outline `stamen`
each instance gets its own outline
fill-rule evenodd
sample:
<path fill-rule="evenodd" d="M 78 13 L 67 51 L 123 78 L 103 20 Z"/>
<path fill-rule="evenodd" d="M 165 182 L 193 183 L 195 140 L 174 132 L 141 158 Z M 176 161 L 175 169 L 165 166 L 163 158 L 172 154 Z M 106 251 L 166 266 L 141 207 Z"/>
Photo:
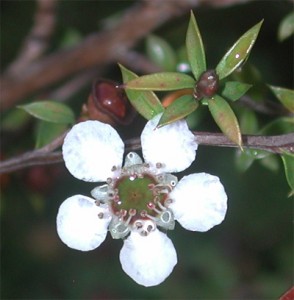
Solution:
<path fill-rule="evenodd" d="M 127 211 L 124 209 L 122 209 L 118 212 L 120 213 L 120 217 L 124 218 L 127 214 Z"/>
<path fill-rule="evenodd" d="M 99 219 L 103 219 L 104 215 L 103 211 L 102 213 L 101 211 L 99 214 L 98 212 L 98 217 Z"/>
<path fill-rule="evenodd" d="M 163 167 L 163 164 L 159 162 L 157 163 L 156 164 L 156 168 L 159 169 Z"/>
<path fill-rule="evenodd" d="M 156 225 L 153 221 L 149 220 L 139 220 L 134 223 L 133 228 L 135 230 L 142 236 L 146 236 L 156 229 Z"/>
<path fill-rule="evenodd" d="M 147 204 L 147 206 L 150 210 L 154 210 L 156 213 L 160 214 L 161 212 L 161 211 L 157 209 L 154 203 L 150 202 Z"/>
<path fill-rule="evenodd" d="M 166 207 L 163 206 L 159 200 L 157 203 L 157 204 L 163 212 L 164 211 L 166 210 Z"/>

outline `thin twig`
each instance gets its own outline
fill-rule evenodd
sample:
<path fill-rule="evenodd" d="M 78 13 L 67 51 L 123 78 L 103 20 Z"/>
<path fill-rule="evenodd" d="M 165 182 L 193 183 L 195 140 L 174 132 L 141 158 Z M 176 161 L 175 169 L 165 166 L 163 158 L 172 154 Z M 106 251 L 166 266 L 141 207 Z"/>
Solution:
<path fill-rule="evenodd" d="M 14 158 L 1 162 L 0 163 L 0 173 L 7 173 L 16 171 L 30 166 L 51 164 L 63 162 L 63 160 L 61 151 L 53 152 L 57 148 L 62 145 L 64 137 L 66 133 L 48 145 L 40 149 L 28 152 Z M 243 148 L 265 150 L 277 154 L 282 154 L 285 152 L 294 153 L 294 133 L 287 134 L 276 136 L 265 136 L 243 135 Z M 238 148 L 238 146 L 221 133 L 198 132 L 194 132 L 195 137 L 199 145 L 223 147 L 229 147 Z M 134 138 L 125 141 L 126 147 L 126 151 L 135 151 L 141 149 L 141 143 L 139 138 Z"/>
<path fill-rule="evenodd" d="M 57 0 L 36 0 L 36 8 L 33 25 L 30 31 L 24 40 L 23 44 L 21 48 L 18 56 L 8 68 L 6 75 L 13 80 L 18 77 L 20 73 L 24 72 L 26 68 L 28 68 L 30 64 L 38 59 L 44 54 L 47 49 L 49 45 L 50 39 L 54 31 L 56 23 L 56 16 Z"/>
<path fill-rule="evenodd" d="M 291 114 L 290 112 L 279 103 L 274 102 L 269 100 L 265 100 L 262 102 L 258 102 L 253 99 L 249 96 L 247 95 L 243 95 L 238 101 L 238 103 L 252 110 L 263 114 L 275 116 L 290 116 Z"/>
<path fill-rule="evenodd" d="M 39 165 L 51 164 L 59 162 L 62 162 L 62 158 L 59 152 L 52 152 L 60 147 L 63 143 L 64 138 L 68 131 L 66 131 L 50 143 L 43 147 L 39 149 L 27 152 L 16 157 L 0 162 L 0 173 L 7 173 L 22 169 L 30 166 Z"/>
<path fill-rule="evenodd" d="M 142 38 L 155 29 L 173 18 L 178 17 L 186 13 L 192 8 L 198 7 L 202 4 L 220 6 L 224 6 L 230 4 L 240 4 L 244 0 L 192 0 L 170 1 L 154 0 L 137 2 L 126 11 L 116 25 L 110 28 L 106 28 L 97 34 L 93 34 L 87 37 L 78 45 L 70 49 L 60 50 L 41 59 L 36 62 L 31 63 L 25 70 L 17 73 L 17 79 L 14 75 L 13 81 L 7 72 L 2 76 L 1 89 L 1 110 L 6 110 L 14 106 L 20 101 L 26 97 L 35 93 L 78 72 L 94 66 L 103 66 L 117 61 L 121 53 L 131 48 Z"/>

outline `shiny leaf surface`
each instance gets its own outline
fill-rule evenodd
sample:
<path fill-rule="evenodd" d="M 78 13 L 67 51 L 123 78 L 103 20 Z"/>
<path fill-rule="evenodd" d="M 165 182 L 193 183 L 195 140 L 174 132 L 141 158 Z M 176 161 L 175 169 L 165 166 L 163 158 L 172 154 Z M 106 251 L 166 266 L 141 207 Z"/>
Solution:
<path fill-rule="evenodd" d="M 255 112 L 251 110 L 247 109 L 244 109 L 241 113 L 239 119 L 240 123 L 240 127 L 241 129 L 243 134 L 256 134 L 258 131 L 258 120 Z"/>
<path fill-rule="evenodd" d="M 251 165 L 252 165 L 255 159 L 249 155 L 248 155 L 246 151 L 247 149 L 243 150 L 245 151 L 240 151 L 236 152 L 236 158 L 235 163 L 236 167 L 239 172 L 243 173 L 248 170 Z"/>
<path fill-rule="evenodd" d="M 130 81 L 125 84 L 125 89 L 140 90 L 145 90 L 162 91 L 175 90 L 187 88 L 193 88 L 195 84 L 195 80 L 190 76 L 185 74 L 174 72 L 163 72 L 161 73 L 156 73 L 139 77 Z"/>
<path fill-rule="evenodd" d="M 271 90 L 283 105 L 285 107 L 291 112 L 294 113 L 294 90 L 273 86 L 269 86 Z"/>
<path fill-rule="evenodd" d="M 250 29 L 240 37 L 224 56 L 217 65 L 216 70 L 219 76 L 219 79 L 223 79 L 229 75 L 237 68 L 247 59 L 254 44 L 257 38 L 261 26 L 263 21 L 261 21 Z"/>
<path fill-rule="evenodd" d="M 233 111 L 227 102 L 219 95 L 215 95 L 214 97 L 208 100 L 208 106 L 212 116 L 215 121 L 221 130 L 229 139 L 235 143 L 241 148 L 242 143 L 242 139 L 238 121 Z"/>
<path fill-rule="evenodd" d="M 278 30 L 278 37 L 280 41 L 282 41 L 286 39 L 292 35 L 293 33 L 294 35 L 294 13 L 293 11 L 285 17 L 280 24 Z"/>
<path fill-rule="evenodd" d="M 164 109 L 161 103 L 155 94 L 151 91 L 139 91 L 127 89 L 125 90 L 129 100 L 134 107 L 138 112 L 140 114 L 145 118 L 148 120 L 152 119 L 154 116 L 162 112 L 163 112 Z M 138 76 L 120 64 L 119 66 L 122 72 L 123 82 L 126 83 L 131 80 L 138 78 Z"/>
<path fill-rule="evenodd" d="M 147 54 L 151 61 L 155 63 L 158 66 L 162 68 L 162 70 L 167 71 L 172 71 L 176 69 L 176 55 L 172 47 L 163 39 L 157 36 L 153 35 L 149 35 L 146 40 L 146 50 Z"/>
<path fill-rule="evenodd" d="M 161 127 L 176 121 L 182 119 L 193 112 L 195 110 L 196 110 L 199 105 L 199 103 L 195 101 L 195 100 L 192 95 L 186 95 L 182 96 L 177 99 L 166 108 L 161 118 L 160 119 L 157 127 Z"/>
<path fill-rule="evenodd" d="M 37 127 L 36 144 L 35 148 L 40 148 L 48 144 L 63 133 L 67 128 L 67 124 L 53 123 L 40 120 L 38 125 Z"/>
<path fill-rule="evenodd" d="M 292 117 L 283 117 L 276 119 L 269 123 L 259 131 L 259 134 L 268 135 L 277 135 L 291 133 L 293 132 L 294 124 L 294 118 Z"/>
<path fill-rule="evenodd" d="M 200 76 L 206 69 L 206 61 L 205 52 L 203 44 L 201 35 L 195 18 L 193 13 L 191 10 L 191 14 L 187 32 L 186 39 L 186 44 L 188 59 L 191 66 L 192 72 L 196 79 L 198 80 Z"/>
<path fill-rule="evenodd" d="M 20 108 L 24 110 L 31 115 L 39 119 L 50 122 L 55 123 L 71 124 L 75 122 L 74 114 L 70 107 L 62 103 L 51 101 L 41 101 L 39 102 L 33 102 L 29 104 L 18 106 L 18 108 Z"/>
<path fill-rule="evenodd" d="M 229 81 L 227 82 L 226 82 L 224 87 L 221 93 L 222 96 L 232 101 L 236 101 L 237 100 L 242 96 L 250 89 L 252 85 L 240 82 L 234 81 Z"/>

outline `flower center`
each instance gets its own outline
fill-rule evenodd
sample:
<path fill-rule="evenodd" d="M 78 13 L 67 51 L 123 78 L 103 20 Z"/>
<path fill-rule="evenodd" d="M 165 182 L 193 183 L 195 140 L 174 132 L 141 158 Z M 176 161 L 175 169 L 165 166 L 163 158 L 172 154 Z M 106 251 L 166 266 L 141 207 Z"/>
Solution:
<path fill-rule="evenodd" d="M 113 177 L 107 179 L 107 184 L 96 188 L 91 192 L 93 197 L 98 200 L 97 205 L 102 202 L 107 204 L 113 216 L 109 228 L 111 234 L 113 238 L 123 238 L 127 236 L 132 229 L 145 236 L 154 230 L 159 226 L 168 229 L 174 229 L 174 218 L 170 209 L 168 209 L 169 201 L 169 194 L 177 183 L 177 179 L 174 175 L 162 173 L 157 175 L 158 171 L 162 166 L 160 163 L 156 164 L 157 171 L 142 162 L 141 158 L 135 153 L 132 152 L 127 155 L 125 165 L 121 168 L 113 168 Z"/>
<path fill-rule="evenodd" d="M 118 191 L 117 196 L 111 204 L 111 208 L 116 215 L 123 215 L 130 210 L 135 210 L 136 212 L 131 221 L 132 222 L 137 219 L 142 217 L 142 213 L 146 212 L 151 215 L 155 216 L 155 212 L 150 207 L 151 203 L 154 203 L 154 200 L 162 202 L 163 197 L 155 194 L 154 188 L 156 184 L 158 184 L 154 177 L 149 174 L 144 174 L 141 178 L 136 178 L 136 176 L 123 176 L 117 180 L 113 188 Z"/>

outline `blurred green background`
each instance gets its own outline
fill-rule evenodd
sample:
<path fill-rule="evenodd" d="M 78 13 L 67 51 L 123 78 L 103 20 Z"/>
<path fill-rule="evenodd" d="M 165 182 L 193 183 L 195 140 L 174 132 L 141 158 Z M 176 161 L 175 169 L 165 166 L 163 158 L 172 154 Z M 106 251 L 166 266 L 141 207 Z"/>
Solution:
<path fill-rule="evenodd" d="M 189 232 L 177 225 L 175 230 L 168 233 L 174 244 L 178 255 L 178 263 L 173 272 L 165 282 L 158 287 L 146 288 L 136 285 L 122 270 L 118 258 L 122 240 L 112 240 L 109 235 L 105 242 L 96 250 L 84 253 L 67 248 L 59 239 L 56 232 L 55 221 L 58 208 L 64 199 L 75 194 L 89 195 L 90 191 L 95 185 L 79 181 L 70 175 L 62 164 L 43 167 L 35 167 L 12 173 L 1 177 L 1 299 L 276 299 L 293 284 L 293 200 L 287 197 L 289 188 L 286 182 L 281 160 L 277 159 L 278 167 L 274 172 L 256 162 L 244 173 L 239 172 L 236 166 L 236 150 L 201 146 L 198 151 L 196 161 L 185 173 L 206 172 L 219 176 L 229 197 L 227 217 L 222 224 L 205 233 Z M 265 83 L 291 88 L 293 77 L 293 38 L 281 42 L 276 39 L 279 22 L 294 8 L 289 1 L 255 1 L 246 4 L 223 8 L 201 7 L 194 11 L 205 43 L 209 67 L 214 67 L 227 49 L 244 32 L 262 19 L 264 23 L 249 60 L 260 72 Z M 132 5 L 134 1 L 60 1 L 57 28 L 50 51 L 54 51 L 64 43 L 69 31 L 81 37 L 99 29 L 103 20 Z M 35 5 L 34 1 L 1 1 L 1 64 L 5 68 L 17 54 L 22 40 L 30 29 Z M 17 141 L 12 143 L 10 134 L 16 134 L 3 129 L 1 133 L 3 140 L 0 153 L 6 158 L 33 148 L 35 123 L 34 119 L 18 136 Z M 169 41 L 176 48 L 182 47 L 189 18 L 188 14 L 159 28 L 155 33 Z M 77 112 L 89 94 L 90 84 L 68 102 Z M 126 127 L 121 133 L 128 136 L 138 136 L 145 123 L 139 116 L 135 121 L 138 126 L 135 132 Z M 218 130 L 206 114 L 195 130 Z M 104 76 L 121 82 L 118 68 L 111 64 Z M 258 115 L 261 126 L 270 121 L 271 117 Z M 138 51 L 144 51 L 144 41 L 138 45 Z"/>

